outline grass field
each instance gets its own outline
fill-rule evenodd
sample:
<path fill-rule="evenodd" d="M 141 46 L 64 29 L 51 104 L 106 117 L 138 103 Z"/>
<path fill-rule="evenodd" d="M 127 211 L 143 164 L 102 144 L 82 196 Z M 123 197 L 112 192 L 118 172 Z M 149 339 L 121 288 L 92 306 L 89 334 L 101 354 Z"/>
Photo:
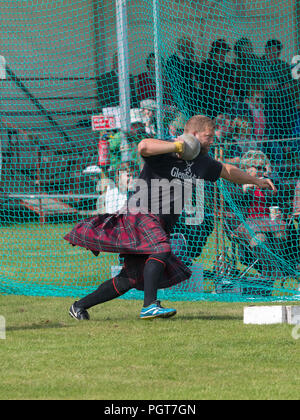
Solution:
<path fill-rule="evenodd" d="M 114 255 L 102 254 L 97 258 L 90 252 L 78 247 L 72 247 L 67 241 L 63 240 L 63 236 L 73 228 L 74 224 L 63 223 L 55 225 L 47 224 L 43 225 L 37 224 L 12 225 L 1 228 L 0 246 L 2 251 L 1 260 L 1 275 L 14 279 L 21 279 L 25 282 L 36 281 L 42 283 L 49 283 L 58 282 L 63 285 L 98 284 L 100 277 L 106 278 L 110 272 L 110 266 L 117 263 L 117 257 Z"/>
<path fill-rule="evenodd" d="M 169 320 L 142 321 L 137 318 L 143 302 L 136 300 L 116 300 L 92 309 L 90 322 L 79 323 L 69 317 L 68 308 L 75 298 L 67 297 L 40 297 L 0 295 L 0 315 L 6 319 L 6 339 L 0 339 L 1 368 L 0 373 L 0 399 L 99 399 L 136 400 L 151 399 L 167 400 L 186 399 L 298 399 L 300 386 L 299 349 L 300 341 L 292 338 L 292 325 L 255 326 L 243 325 L 243 303 L 223 302 L 162 302 L 177 309 L 179 315 Z M 71 286 L 95 285 L 110 276 L 110 266 L 118 263 L 116 256 L 104 254 L 96 258 L 84 249 L 73 248 L 61 238 L 72 228 L 72 224 L 42 225 L 32 224 L 2 226 L 0 239 L 1 253 L 0 285 L 9 286 L 11 282 L 18 281 L 30 290 L 32 284 L 57 285 L 57 293 Z M 213 233 L 201 257 L 206 269 L 211 269 L 215 254 Z"/>
<path fill-rule="evenodd" d="M 0 314 L 6 318 L 6 339 L 0 340 L 1 365 L 0 382 L 0 399 L 108 399 L 127 400 L 158 399 L 162 400 L 187 399 L 298 399 L 300 386 L 299 347 L 300 341 L 292 338 L 292 326 L 287 325 L 255 326 L 242 324 L 243 304 L 208 302 L 180 302 L 172 303 L 178 311 L 177 317 L 167 320 L 142 321 L 138 319 L 141 301 L 116 300 L 94 308 L 90 312 L 92 321 L 79 323 L 70 318 L 67 312 L 72 300 L 68 298 L 48 298 L 13 296 L 0 296 Z"/>

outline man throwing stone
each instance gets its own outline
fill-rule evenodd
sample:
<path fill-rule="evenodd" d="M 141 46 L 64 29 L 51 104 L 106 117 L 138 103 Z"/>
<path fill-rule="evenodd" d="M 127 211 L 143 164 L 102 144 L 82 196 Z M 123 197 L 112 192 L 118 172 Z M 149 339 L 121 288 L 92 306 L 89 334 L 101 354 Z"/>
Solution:
<path fill-rule="evenodd" d="M 141 141 L 138 146 L 138 151 L 146 163 L 137 180 L 135 190 L 131 192 L 126 205 L 115 214 L 101 214 L 82 221 L 64 238 L 72 244 L 86 248 L 97 255 L 101 252 L 109 252 L 121 254 L 124 259 L 124 265 L 121 271 L 116 277 L 106 280 L 92 293 L 75 302 L 69 310 L 70 315 L 77 320 L 89 320 L 87 309 L 118 297 L 132 288 L 144 290 L 144 304 L 139 315 L 140 319 L 167 318 L 177 314 L 175 309 L 162 307 L 157 298 L 157 289 L 169 287 L 188 279 L 191 275 L 189 268 L 172 253 L 169 234 L 180 216 L 186 202 L 184 197 L 190 195 L 187 191 L 199 179 L 214 182 L 221 178 L 237 184 L 253 184 L 262 189 L 269 189 L 276 193 L 273 183 L 268 179 L 259 179 L 250 175 L 234 166 L 216 161 L 207 154 L 214 140 L 215 129 L 213 121 L 209 118 L 201 115 L 197 115 L 190 118 L 185 126 L 184 132 L 197 138 L 201 145 L 200 154 L 191 161 L 183 160 L 184 143 L 180 137 L 173 142 L 148 138 Z"/>

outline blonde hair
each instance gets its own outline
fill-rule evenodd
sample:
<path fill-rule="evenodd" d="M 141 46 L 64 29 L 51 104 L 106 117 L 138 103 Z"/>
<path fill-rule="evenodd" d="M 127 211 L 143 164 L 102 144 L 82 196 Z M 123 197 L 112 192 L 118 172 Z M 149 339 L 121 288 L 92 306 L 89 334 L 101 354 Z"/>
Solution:
<path fill-rule="evenodd" d="M 241 158 L 240 162 L 242 167 L 246 168 L 250 166 L 266 166 L 271 167 L 270 162 L 268 158 L 262 151 L 258 150 L 250 150 L 244 154 Z"/>
<path fill-rule="evenodd" d="M 189 119 L 185 125 L 184 132 L 186 133 L 197 132 L 201 132 L 207 128 L 210 128 L 215 129 L 215 122 L 211 119 L 210 118 L 203 115 L 195 115 Z"/>

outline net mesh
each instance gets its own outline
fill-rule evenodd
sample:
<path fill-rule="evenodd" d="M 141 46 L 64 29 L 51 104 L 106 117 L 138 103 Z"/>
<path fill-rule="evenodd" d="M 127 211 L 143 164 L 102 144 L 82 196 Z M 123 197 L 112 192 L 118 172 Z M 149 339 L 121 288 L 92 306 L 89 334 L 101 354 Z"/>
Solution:
<path fill-rule="evenodd" d="M 201 220 L 188 224 L 189 210 L 185 208 L 171 234 L 172 249 L 193 271 L 191 279 L 173 287 L 159 291 L 159 297 L 174 300 L 220 300 L 224 301 L 271 300 L 299 300 L 299 213 L 300 209 L 299 156 L 299 55 L 299 6 L 296 0 L 155 1 L 143 0 L 112 2 L 108 0 L 10 1 L 0 0 L 2 15 L 0 109 L 1 113 L 0 164 L 0 224 L 1 232 L 0 293 L 47 296 L 81 296 L 95 289 L 98 284 L 119 272 L 121 262 L 116 254 L 102 253 L 96 258 L 84 249 L 69 246 L 63 237 L 77 221 L 105 212 L 114 212 L 122 206 L 126 197 L 123 187 L 124 172 L 135 177 L 144 163 L 137 152 L 137 145 L 143 137 L 159 137 L 171 141 L 183 132 L 185 123 L 192 115 L 202 114 L 216 120 L 215 142 L 209 153 L 225 163 L 231 163 L 256 176 L 271 178 L 278 189 L 277 196 L 249 185 L 239 186 L 224 180 L 204 184 L 204 198 L 193 206 L 200 206 Z M 124 120 L 119 100 L 124 93 L 130 106 Z M 155 77 L 155 39 L 159 58 L 156 69 L 160 69 L 159 78 Z M 140 298 L 142 294 L 133 288 L 125 297 Z M 161 87 L 159 99 L 156 90 L 158 79 Z M 117 69 L 126 71 L 120 77 Z"/>

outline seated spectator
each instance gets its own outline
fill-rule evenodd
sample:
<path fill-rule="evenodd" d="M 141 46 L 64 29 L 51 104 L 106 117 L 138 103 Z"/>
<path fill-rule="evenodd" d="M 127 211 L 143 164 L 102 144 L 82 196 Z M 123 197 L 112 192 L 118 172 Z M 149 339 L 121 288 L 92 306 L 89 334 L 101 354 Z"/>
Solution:
<path fill-rule="evenodd" d="M 147 135 L 152 137 L 156 137 L 157 133 L 157 119 L 156 121 L 157 106 L 156 101 L 155 101 L 151 99 L 148 99 L 141 101 L 140 106 L 143 112 L 144 116 L 145 131 Z"/>
<path fill-rule="evenodd" d="M 241 155 L 241 150 L 235 139 L 233 135 L 233 128 L 231 118 L 229 115 L 223 114 L 219 114 L 215 119 L 215 125 L 216 129 L 215 130 L 216 144 L 220 144 L 223 149 L 224 154 L 224 158 L 227 163 L 239 163 Z"/>
<path fill-rule="evenodd" d="M 264 92 L 260 87 L 252 86 L 248 96 L 241 102 L 237 102 L 231 112 L 235 114 L 239 117 L 250 121 L 253 127 L 252 137 L 255 141 L 257 146 L 273 160 L 276 161 L 282 161 L 284 153 L 284 145 L 279 141 L 270 141 L 267 136 L 268 131 L 267 128 L 267 121 L 264 102 Z M 254 142 L 252 146 L 255 146 Z"/>
<path fill-rule="evenodd" d="M 278 139 L 292 137 L 297 117 L 296 97 L 297 81 L 292 78 L 291 66 L 280 58 L 283 46 L 280 40 L 272 39 L 267 41 L 265 48 L 265 53 L 263 57 L 263 65 L 262 69 L 265 76 L 265 98 L 264 98 L 267 123 L 267 133 L 269 138 Z"/>
<path fill-rule="evenodd" d="M 193 41 L 188 37 L 184 37 L 177 40 L 177 52 L 168 58 L 166 65 L 166 75 L 172 87 L 174 101 L 178 109 L 185 114 L 191 116 L 199 113 L 199 91 L 196 85 L 196 76 L 199 72 L 199 64 L 196 60 L 195 45 Z"/>
<path fill-rule="evenodd" d="M 233 95 L 234 89 L 234 74 L 231 65 L 226 62 L 226 57 L 231 48 L 224 39 L 218 39 L 212 43 L 207 60 L 203 61 L 200 65 L 198 74 L 196 76 L 196 80 L 201 90 L 201 102 L 199 105 L 199 112 L 204 114 L 214 119 L 218 114 L 227 112 L 229 106 L 228 99 Z"/>
<path fill-rule="evenodd" d="M 276 139 L 272 142 L 268 137 L 267 115 L 266 114 L 264 101 L 265 93 L 260 87 L 253 86 L 250 90 L 249 95 L 243 102 L 236 104 L 235 113 L 241 117 L 245 117 L 250 121 L 253 126 L 253 131 L 252 136 L 255 140 L 257 146 L 265 153 L 266 153 L 271 160 L 280 164 L 284 162 L 289 153 L 292 154 L 298 151 L 297 145 L 297 141 L 292 140 L 292 141 Z"/>
<path fill-rule="evenodd" d="M 251 150 L 244 154 L 241 159 L 241 165 L 244 170 L 254 176 L 259 178 L 266 177 L 271 177 L 272 175 L 271 163 L 267 157 L 264 153 L 258 150 Z M 243 194 L 251 194 L 247 197 L 254 200 L 248 203 L 250 207 L 247 207 L 247 217 L 254 218 L 269 216 L 269 208 L 266 204 L 266 198 L 265 200 L 266 193 L 258 189 L 254 186 L 246 184 L 242 186 Z"/>
<path fill-rule="evenodd" d="M 235 117 L 232 123 L 233 131 L 233 138 L 239 148 L 239 151 L 243 154 L 250 150 L 257 148 L 257 143 L 253 135 L 253 126 L 249 119 L 242 117 Z"/>
<path fill-rule="evenodd" d="M 134 180 L 137 176 L 139 172 L 138 165 L 133 161 L 131 162 L 125 162 L 121 163 L 119 169 L 116 171 L 114 179 L 103 179 L 99 182 L 97 187 L 97 191 L 102 193 L 98 198 L 96 206 L 98 211 L 102 213 L 114 213 L 120 210 L 125 204 L 127 200 L 128 195 L 128 191 L 132 189 L 134 184 Z"/>
<path fill-rule="evenodd" d="M 250 263 L 258 259 L 255 268 L 261 273 L 262 277 L 259 281 L 258 285 L 267 287 L 255 289 L 255 285 L 246 289 L 246 293 L 268 296 L 272 295 L 272 288 L 275 281 L 279 275 L 279 271 L 272 260 L 272 256 L 268 256 L 268 248 L 277 254 L 280 254 L 280 248 L 286 248 L 287 234 L 287 225 L 280 208 L 282 198 L 280 185 L 277 185 L 278 189 L 277 195 L 268 192 L 260 189 L 252 185 L 243 185 L 239 194 L 236 189 L 233 198 L 245 219 L 241 224 L 239 218 L 233 218 L 229 222 L 232 232 L 232 236 L 237 238 L 240 244 L 240 250 L 246 260 Z M 252 175 L 259 177 L 265 177 L 272 178 L 272 168 L 270 162 L 264 153 L 256 150 L 252 150 L 242 156 L 241 161 L 242 168 Z M 270 208 L 275 206 L 276 214 L 270 214 Z M 276 180 L 273 181 L 276 186 Z"/>
<path fill-rule="evenodd" d="M 246 99 L 246 104 L 248 105 L 249 113 L 249 118 L 253 125 L 253 134 L 258 142 L 262 142 L 265 137 L 266 127 L 266 120 L 264 110 L 264 102 L 263 104 L 264 96 L 264 91 L 260 88 L 252 87 L 250 91 L 249 98 Z"/>
<path fill-rule="evenodd" d="M 291 236 L 293 240 L 291 244 L 290 243 L 290 248 L 291 254 L 295 261 L 296 261 L 298 273 L 300 270 L 300 232 L 299 228 L 300 214 L 300 180 L 298 179 L 295 186 L 294 193 L 292 197 L 292 207 L 291 212 L 287 216 L 290 217 L 292 222 L 297 221 L 297 229 L 293 223 L 292 227 L 293 229 L 291 233 Z M 299 284 L 300 287 L 300 281 Z"/>
<path fill-rule="evenodd" d="M 136 77 L 136 83 L 138 99 L 139 102 L 149 99 L 156 100 L 156 89 L 155 66 L 155 57 L 154 53 L 150 53 L 147 58 L 146 63 L 147 70 Z M 162 65 L 162 73 L 163 95 L 163 103 L 168 105 L 172 105 L 173 103 L 172 89 L 170 84 L 165 75 L 164 69 L 164 65 Z"/>
<path fill-rule="evenodd" d="M 97 82 L 97 91 L 99 104 L 101 108 L 112 107 L 119 106 L 119 89 L 118 66 L 118 54 L 114 54 L 112 61 L 112 70 L 100 76 Z M 134 79 L 132 75 L 130 75 L 131 102 L 131 108 L 136 108 L 138 105 Z"/>
<path fill-rule="evenodd" d="M 266 120 L 264 110 L 264 92 L 261 88 L 256 86 L 252 86 L 249 91 L 246 97 L 241 101 L 237 101 L 232 108 L 232 113 L 237 116 L 244 117 L 252 122 L 253 128 L 253 134 L 256 138 L 258 140 L 262 141 L 263 138 L 265 138 L 266 126 Z"/>
<path fill-rule="evenodd" d="M 231 138 L 233 131 L 232 127 L 232 123 L 230 115 L 226 114 L 220 114 L 214 119 L 216 128 L 215 129 L 215 133 L 217 137 L 220 141 L 225 139 L 227 138 Z"/>

